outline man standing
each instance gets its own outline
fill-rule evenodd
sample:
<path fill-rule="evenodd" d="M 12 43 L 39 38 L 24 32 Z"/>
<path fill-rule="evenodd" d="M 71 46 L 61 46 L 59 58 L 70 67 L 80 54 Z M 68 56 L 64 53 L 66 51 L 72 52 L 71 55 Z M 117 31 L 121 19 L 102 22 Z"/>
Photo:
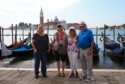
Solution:
<path fill-rule="evenodd" d="M 79 28 L 80 26 L 80 31 L 78 37 L 78 46 L 80 49 L 80 57 L 81 67 L 84 75 L 83 78 L 86 82 L 91 81 L 92 75 L 92 69 L 93 65 L 92 67 L 93 63 L 93 53 L 94 39 L 92 31 L 88 29 L 86 24 L 82 21 L 81 23 L 80 21 Z"/>

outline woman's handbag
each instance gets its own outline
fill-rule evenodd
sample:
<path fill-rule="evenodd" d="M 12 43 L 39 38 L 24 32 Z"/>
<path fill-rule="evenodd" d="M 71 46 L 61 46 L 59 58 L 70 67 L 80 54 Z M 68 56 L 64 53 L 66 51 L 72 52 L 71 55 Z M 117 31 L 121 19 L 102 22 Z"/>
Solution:
<path fill-rule="evenodd" d="M 64 55 L 68 52 L 67 51 L 66 47 L 61 44 L 59 44 L 57 49 L 58 53 L 58 54 L 63 55 Z"/>

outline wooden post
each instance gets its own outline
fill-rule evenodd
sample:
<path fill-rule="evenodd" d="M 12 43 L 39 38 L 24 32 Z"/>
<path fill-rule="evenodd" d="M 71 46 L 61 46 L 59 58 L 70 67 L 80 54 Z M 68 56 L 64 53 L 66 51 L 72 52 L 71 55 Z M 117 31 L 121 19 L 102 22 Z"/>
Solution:
<path fill-rule="evenodd" d="M 33 36 L 34 34 L 34 28 L 33 30 Z"/>
<path fill-rule="evenodd" d="M 24 42 L 24 25 L 22 28 L 22 36 Z"/>
<path fill-rule="evenodd" d="M 0 43 L 1 41 L 1 26 L 0 28 Z"/>
<path fill-rule="evenodd" d="M 125 67 L 125 46 L 123 46 L 124 54 L 124 69 Z"/>
<path fill-rule="evenodd" d="M 31 39 L 31 24 L 30 27 L 30 31 L 29 36 L 30 34 L 30 41 Z M 31 40 L 30 43 L 31 45 Z"/>
<path fill-rule="evenodd" d="M 2 39 L 4 42 L 4 28 L 2 28 Z"/>
<path fill-rule="evenodd" d="M 30 27 L 30 34 L 31 34 L 31 29 L 32 31 L 31 26 L 31 24 Z M 30 36 L 31 36 L 31 35 L 30 35 Z"/>
<path fill-rule="evenodd" d="M 104 44 L 103 42 L 104 50 L 103 54 L 104 58 L 104 62 L 105 60 L 105 38 L 106 28 L 104 26 Z"/>
<path fill-rule="evenodd" d="M 98 44 L 98 26 L 96 29 L 96 44 Z"/>
<path fill-rule="evenodd" d="M 48 24 L 47 29 L 47 33 L 49 36 L 49 19 L 47 19 Z"/>
<path fill-rule="evenodd" d="M 113 27 L 113 39 L 115 42 L 115 27 Z"/>
<path fill-rule="evenodd" d="M 15 30 L 15 44 L 17 48 L 17 25 L 16 23 Z"/>
<path fill-rule="evenodd" d="M 13 24 L 11 24 L 11 28 L 12 36 L 12 45 L 14 43 L 13 38 Z"/>

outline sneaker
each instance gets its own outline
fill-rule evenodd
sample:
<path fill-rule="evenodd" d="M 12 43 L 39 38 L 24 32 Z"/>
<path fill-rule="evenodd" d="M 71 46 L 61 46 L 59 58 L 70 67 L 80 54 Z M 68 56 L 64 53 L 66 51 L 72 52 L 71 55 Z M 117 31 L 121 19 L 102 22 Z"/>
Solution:
<path fill-rule="evenodd" d="M 37 80 L 39 76 L 37 75 L 35 75 L 35 77 Z"/>
<path fill-rule="evenodd" d="M 48 77 L 46 76 L 48 75 L 43 75 L 44 78 Z"/>
<path fill-rule="evenodd" d="M 86 76 L 81 77 L 84 79 L 85 79 L 88 77 Z"/>
<path fill-rule="evenodd" d="M 85 80 L 85 82 L 88 82 L 92 80 L 90 77 L 87 77 Z"/>

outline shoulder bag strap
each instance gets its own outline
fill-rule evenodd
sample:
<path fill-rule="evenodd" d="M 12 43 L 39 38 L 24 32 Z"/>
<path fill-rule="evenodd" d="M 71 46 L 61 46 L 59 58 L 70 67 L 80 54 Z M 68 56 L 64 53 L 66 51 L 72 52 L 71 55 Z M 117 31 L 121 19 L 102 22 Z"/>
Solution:
<path fill-rule="evenodd" d="M 58 33 L 56 33 L 57 39 L 58 44 L 60 45 L 58 35 Z"/>

